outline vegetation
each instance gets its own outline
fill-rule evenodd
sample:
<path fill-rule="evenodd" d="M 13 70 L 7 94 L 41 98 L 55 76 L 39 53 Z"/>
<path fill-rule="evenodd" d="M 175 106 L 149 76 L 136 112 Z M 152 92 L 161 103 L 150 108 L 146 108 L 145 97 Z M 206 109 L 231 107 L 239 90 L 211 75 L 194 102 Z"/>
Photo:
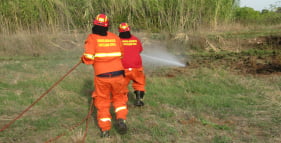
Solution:
<path fill-rule="evenodd" d="M 111 133 L 112 137 L 108 142 L 215 142 L 229 143 L 234 142 L 256 143 L 269 142 L 278 142 L 280 130 L 280 90 L 281 80 L 279 75 L 266 76 L 266 78 L 240 74 L 230 71 L 219 65 L 214 65 L 210 68 L 202 66 L 197 68 L 188 67 L 184 68 L 159 68 L 147 67 L 147 92 L 145 100 L 146 106 L 142 109 L 133 107 L 133 92 L 130 96 L 128 121 L 129 131 L 127 135 L 121 137 L 113 127 Z M 56 141 L 61 143 L 78 142 L 86 131 L 85 123 L 72 130 L 68 129 L 78 123 L 87 115 L 90 105 L 92 86 L 92 70 L 90 66 L 81 65 L 21 118 L 6 130 L 0 133 L 0 142 L 7 143 L 44 142 L 62 133 L 67 134 Z M 33 57 L 29 56 L 14 57 L 4 56 L 1 60 L 1 83 L 0 126 L 2 127 L 21 112 L 33 102 L 78 61 L 81 50 L 68 48 L 63 56 L 59 53 L 51 52 L 39 53 L 46 56 Z M 95 113 L 90 119 L 88 134 L 85 142 L 103 142 L 99 137 L 99 129 L 94 121 Z M 69 38 L 75 40 L 74 36 Z"/>
<path fill-rule="evenodd" d="M 153 0 L 136 0 L 132 1 L 122 0 L 82 0 L 78 1 L 74 0 L 30 0 L 26 1 L 18 0 L 2 0 L 0 6 L 1 18 L 0 16 L 1 26 L 0 33 L 7 33 L 25 30 L 32 31 L 39 31 L 43 29 L 48 29 L 49 31 L 66 30 L 84 30 L 91 26 L 93 17 L 99 13 L 107 13 L 111 19 L 111 23 L 115 26 L 122 21 L 126 21 L 133 25 L 135 29 L 147 30 L 155 32 L 163 31 L 173 32 L 187 30 L 195 30 L 202 26 L 214 28 L 221 24 L 230 23 L 234 20 L 245 23 L 252 22 L 256 19 L 266 24 L 270 23 L 274 24 L 280 22 L 280 13 L 278 12 L 266 10 L 261 13 L 250 8 L 239 8 L 238 1 L 232 0 L 173 0 L 175 1 L 167 0 L 163 1 Z"/>
<path fill-rule="evenodd" d="M 279 24 L 281 19 L 281 13 L 277 11 L 275 11 L 263 10 L 262 12 L 256 11 L 252 8 L 246 7 L 242 7 L 244 8 L 238 8 L 235 13 L 235 18 L 237 22 L 240 22 L 246 24 L 254 24 L 258 22 L 258 23 L 263 24 L 271 25 L 275 24 Z"/>
<path fill-rule="evenodd" d="M 74 65 L 78 62 L 83 51 L 84 41 L 92 24 L 92 20 L 96 14 L 103 12 L 109 15 L 112 29 L 116 31 L 116 27 L 119 22 L 127 21 L 132 25 L 134 33 L 143 41 L 145 51 L 160 49 L 165 47 L 182 61 L 186 62 L 186 67 L 161 67 L 144 63 L 147 80 L 147 92 L 145 96 L 145 105 L 142 109 L 133 106 L 133 93 L 130 87 L 128 124 L 129 130 L 128 134 L 120 136 L 114 127 L 111 131 L 111 138 L 107 140 L 100 139 L 99 130 L 95 121 L 96 110 L 89 119 L 89 128 L 85 127 L 85 122 L 75 128 L 71 128 L 82 120 L 89 112 L 93 87 L 92 66 L 81 65 L 77 68 L 23 116 L 8 128 L 0 134 L 0 143 L 19 143 L 44 142 L 63 133 L 66 134 L 55 142 L 64 143 L 75 143 L 82 142 L 83 134 L 87 133 L 86 143 L 91 142 L 134 142 L 138 143 L 149 142 L 161 142 L 196 143 L 200 142 L 221 143 L 231 143 L 235 142 L 248 143 L 281 142 L 280 114 L 281 110 L 280 101 L 281 73 L 280 28 L 280 10 L 278 6 L 259 12 L 247 7 L 239 7 L 239 1 L 224 0 L 98 0 L 1 0 L 0 5 L 0 97 L 0 128 L 17 116 L 37 99 L 70 69 Z"/>

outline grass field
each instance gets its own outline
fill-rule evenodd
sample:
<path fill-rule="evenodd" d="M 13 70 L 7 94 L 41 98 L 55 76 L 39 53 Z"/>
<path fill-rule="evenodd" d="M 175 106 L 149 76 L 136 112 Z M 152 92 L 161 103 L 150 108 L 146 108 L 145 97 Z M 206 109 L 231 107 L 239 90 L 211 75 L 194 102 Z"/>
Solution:
<path fill-rule="evenodd" d="M 178 52 L 189 57 L 189 64 L 185 67 L 161 67 L 145 65 L 147 77 L 147 92 L 145 96 L 145 105 L 142 109 L 134 107 L 132 92 L 128 103 L 129 113 L 127 121 L 129 129 L 128 133 L 122 136 L 118 134 L 114 127 L 111 131 L 111 138 L 104 140 L 99 137 L 99 130 L 95 121 L 95 109 L 90 119 L 85 143 L 102 142 L 131 143 L 133 142 L 140 143 L 146 142 L 157 143 L 173 142 L 178 143 L 274 143 L 281 142 L 281 95 L 281 79 L 279 71 L 268 74 L 255 74 L 238 72 L 225 63 L 231 60 L 236 64 L 241 55 L 225 53 L 223 51 L 211 52 L 207 56 L 193 51 L 193 56 L 186 53 L 193 47 L 186 47 L 184 52 Z M 83 34 L 72 34 L 59 33 L 52 35 L 45 34 L 1 36 L 1 51 L 0 66 L 1 70 L 0 93 L 0 128 L 16 117 L 37 99 L 79 61 L 79 58 L 83 51 L 83 41 L 87 35 Z M 0 133 L 0 143 L 41 143 L 53 138 L 65 132 L 65 136 L 58 139 L 56 143 L 80 143 L 86 130 L 85 122 L 73 129 L 69 129 L 85 119 L 89 111 L 91 100 L 90 96 L 93 89 L 93 82 L 92 67 L 81 64 L 57 86 L 18 120 L 8 128 Z M 246 54 L 242 52 L 243 57 L 251 57 L 251 50 L 247 50 Z M 280 58 L 280 47 L 275 50 Z M 272 47 L 263 51 L 272 51 Z M 244 45 L 239 45 L 242 51 Z"/>

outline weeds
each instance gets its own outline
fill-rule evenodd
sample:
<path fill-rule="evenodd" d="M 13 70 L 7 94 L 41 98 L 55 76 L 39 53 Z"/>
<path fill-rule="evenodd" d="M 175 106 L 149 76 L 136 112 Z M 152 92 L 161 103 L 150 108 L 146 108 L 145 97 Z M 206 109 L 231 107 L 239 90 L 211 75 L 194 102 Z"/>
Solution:
<path fill-rule="evenodd" d="M 129 97 L 129 113 L 127 121 L 129 129 L 128 135 L 120 136 L 113 127 L 111 131 L 111 142 L 216 142 L 222 143 L 245 142 L 276 142 L 280 141 L 280 83 L 280 76 L 276 75 L 262 76 L 257 76 L 246 74 L 240 74 L 224 66 L 222 61 L 226 58 L 233 59 L 240 58 L 238 53 L 211 53 L 219 55 L 216 61 L 220 63 L 212 65 L 216 57 L 207 52 L 198 54 L 192 58 L 207 58 L 209 63 L 195 66 L 191 63 L 188 67 L 181 68 L 163 68 L 147 67 L 147 80 L 147 92 L 145 96 L 145 105 L 142 109 L 133 106 L 133 95 Z M 81 54 L 81 43 L 76 41 L 82 41 L 85 35 L 67 35 L 62 36 L 58 33 L 57 37 L 66 37 L 56 41 L 56 35 L 47 35 L 46 41 L 35 38 L 37 42 L 31 42 L 31 45 L 45 45 L 46 49 L 37 51 L 40 56 L 35 57 L 28 52 L 20 54 L 23 47 L 27 51 L 34 51 L 30 46 L 18 47 L 13 47 L 6 42 L 6 53 L 1 53 L 0 66 L 1 70 L 0 93 L 0 128 L 28 106 L 56 81 L 73 65 L 77 63 Z M 59 139 L 60 143 L 67 143 L 81 140 L 81 133 L 85 133 L 85 126 L 81 125 L 76 129 L 68 132 L 67 128 L 81 121 L 87 114 L 89 109 L 93 87 L 92 67 L 81 65 L 19 120 L 5 131 L 0 133 L 0 142 L 43 142 L 58 135 L 63 132 L 67 132 L 66 136 Z M 95 121 L 95 112 L 91 119 L 86 142 L 102 142 L 99 137 L 100 132 Z M 58 47 L 47 46 L 51 39 Z M 27 36 L 22 39 L 16 39 L 21 42 L 30 40 Z M 267 52 L 255 52 L 262 55 Z M 6 37 L 6 39 L 14 40 L 14 38 Z M 250 49 L 248 53 L 255 54 Z M 16 52 L 20 56 L 13 56 Z"/>

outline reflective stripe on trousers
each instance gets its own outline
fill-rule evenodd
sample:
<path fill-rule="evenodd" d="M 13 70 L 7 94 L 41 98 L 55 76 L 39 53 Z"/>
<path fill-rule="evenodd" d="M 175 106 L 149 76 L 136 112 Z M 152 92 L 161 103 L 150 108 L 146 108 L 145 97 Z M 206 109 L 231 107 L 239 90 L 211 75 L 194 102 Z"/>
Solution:
<path fill-rule="evenodd" d="M 111 122 L 111 118 L 101 118 L 100 120 L 104 122 L 109 121 Z"/>
<path fill-rule="evenodd" d="M 127 109 L 127 107 L 126 106 L 122 106 L 117 108 L 116 107 L 115 112 L 116 112 Z"/>

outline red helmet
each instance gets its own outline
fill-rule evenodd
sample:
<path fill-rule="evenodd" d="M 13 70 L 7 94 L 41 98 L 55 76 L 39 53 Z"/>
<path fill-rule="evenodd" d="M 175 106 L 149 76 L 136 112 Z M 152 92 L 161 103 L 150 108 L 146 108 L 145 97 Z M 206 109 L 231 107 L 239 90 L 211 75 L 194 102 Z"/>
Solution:
<path fill-rule="evenodd" d="M 108 27 L 109 23 L 108 17 L 104 14 L 98 14 L 94 20 L 93 23 L 95 25 L 103 26 L 104 27 Z"/>
<path fill-rule="evenodd" d="M 130 31 L 130 26 L 126 23 L 124 22 L 120 24 L 119 27 L 119 32 L 125 32 Z"/>

